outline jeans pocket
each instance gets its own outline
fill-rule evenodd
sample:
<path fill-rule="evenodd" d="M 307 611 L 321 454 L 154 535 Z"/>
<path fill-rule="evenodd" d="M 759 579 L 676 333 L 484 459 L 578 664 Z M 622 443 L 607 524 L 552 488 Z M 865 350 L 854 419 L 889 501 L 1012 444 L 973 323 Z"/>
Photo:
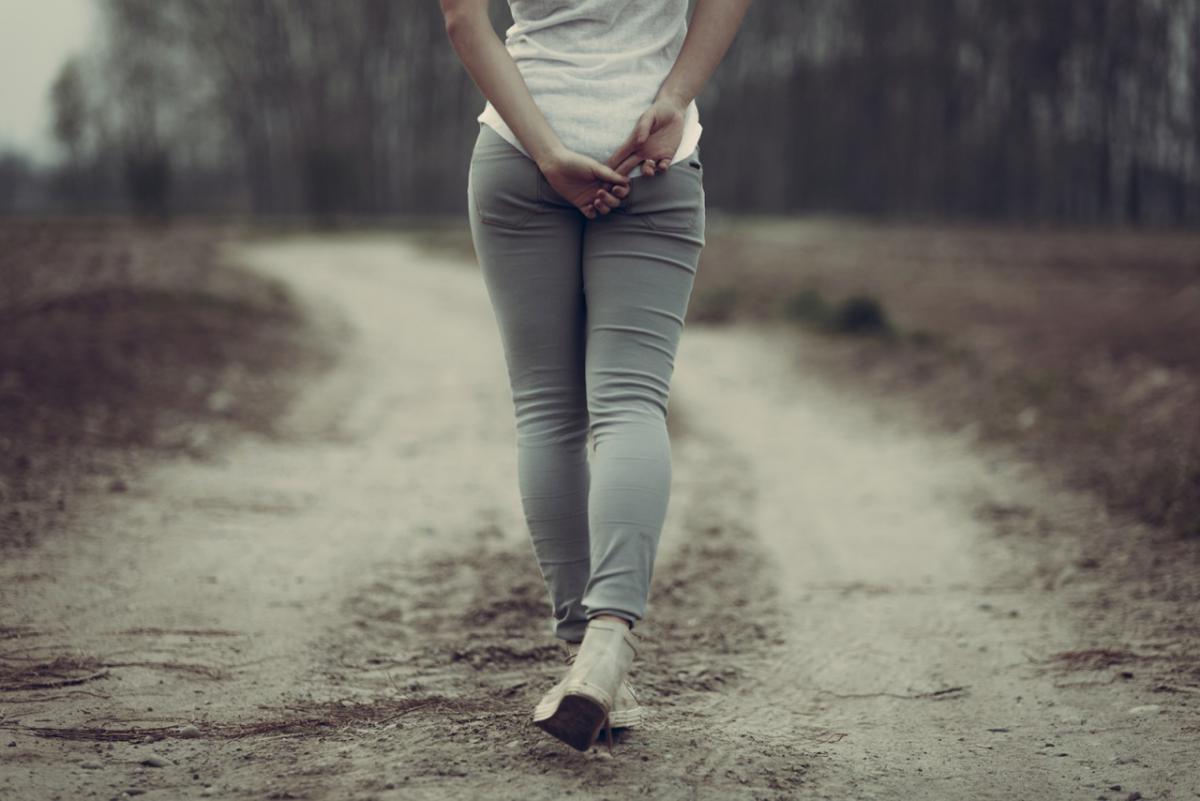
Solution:
<path fill-rule="evenodd" d="M 535 163 L 515 148 L 509 147 L 480 146 L 472 154 L 469 170 L 470 194 L 480 221 L 488 225 L 506 228 L 523 228 L 539 209 L 538 169 Z"/>
<path fill-rule="evenodd" d="M 633 202 L 629 211 L 649 229 L 661 231 L 691 231 L 703 223 L 705 198 L 703 183 L 703 167 L 698 155 L 694 154 L 671 166 L 666 173 L 636 179 L 630 191 Z"/>

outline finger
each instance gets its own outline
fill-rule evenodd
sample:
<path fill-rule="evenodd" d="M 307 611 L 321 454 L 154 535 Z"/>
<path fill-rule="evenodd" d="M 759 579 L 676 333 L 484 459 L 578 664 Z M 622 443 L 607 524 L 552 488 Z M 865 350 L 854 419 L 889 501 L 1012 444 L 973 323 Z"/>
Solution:
<path fill-rule="evenodd" d="M 636 152 L 639 146 L 635 140 L 636 134 L 636 128 L 609 158 L 606 162 L 607 165 L 614 168 L 629 158 L 632 154 Z"/>
<path fill-rule="evenodd" d="M 654 121 L 654 115 L 650 112 L 645 112 L 639 119 L 635 127 L 635 140 L 639 148 L 647 140 L 652 130 L 652 126 Z"/>
<path fill-rule="evenodd" d="M 661 171 L 666 171 L 670 168 L 671 161 L 669 158 L 665 158 L 660 160 L 658 166 Z"/>
<path fill-rule="evenodd" d="M 580 210 L 588 219 L 596 219 L 597 213 L 590 202 L 583 206 Z"/>
<path fill-rule="evenodd" d="M 620 206 L 620 199 L 607 191 L 601 190 L 596 201 L 594 201 L 598 208 L 602 206 L 607 207 L 602 210 L 606 212 Z"/>
<path fill-rule="evenodd" d="M 653 160 L 645 160 L 642 164 L 642 171 L 645 176 L 655 176 L 655 168 Z"/>
<path fill-rule="evenodd" d="M 626 175 L 641 163 L 642 157 L 635 153 L 625 158 L 614 170 L 622 175 Z"/>
<path fill-rule="evenodd" d="M 629 179 L 625 176 L 612 169 L 611 167 L 597 163 L 593 169 L 593 172 L 596 178 L 613 183 L 622 185 L 627 184 Z"/>
<path fill-rule="evenodd" d="M 622 144 L 609 158 L 607 162 L 608 166 L 619 165 L 642 146 L 650 135 L 654 118 L 650 112 L 645 112 L 639 119 L 630 134 Z"/>
<path fill-rule="evenodd" d="M 617 186 L 608 191 L 619 199 L 623 199 L 628 196 L 630 190 L 628 186 Z"/>

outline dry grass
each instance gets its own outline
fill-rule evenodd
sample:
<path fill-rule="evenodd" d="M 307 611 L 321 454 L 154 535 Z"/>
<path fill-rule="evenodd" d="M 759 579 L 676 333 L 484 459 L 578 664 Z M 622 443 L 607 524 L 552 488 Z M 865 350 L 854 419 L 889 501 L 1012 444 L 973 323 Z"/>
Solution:
<path fill-rule="evenodd" d="M 0 692 L 39 690 L 78 685 L 109 676 L 108 666 L 96 657 L 83 655 L 62 655 L 49 660 L 25 659 L 0 655 Z"/>
<path fill-rule="evenodd" d="M 89 726 L 85 727 L 21 727 L 22 732 L 49 739 L 108 742 L 154 742 L 166 739 L 238 739 L 269 736 L 300 736 L 316 734 L 331 734 L 353 729 L 383 727 L 412 712 L 428 707 L 441 706 L 456 711 L 464 711 L 464 703 L 436 696 L 382 698 L 366 702 L 346 700 L 290 705 L 279 710 L 277 715 L 267 719 L 230 722 L 200 722 L 190 731 L 180 726 L 150 727 Z"/>

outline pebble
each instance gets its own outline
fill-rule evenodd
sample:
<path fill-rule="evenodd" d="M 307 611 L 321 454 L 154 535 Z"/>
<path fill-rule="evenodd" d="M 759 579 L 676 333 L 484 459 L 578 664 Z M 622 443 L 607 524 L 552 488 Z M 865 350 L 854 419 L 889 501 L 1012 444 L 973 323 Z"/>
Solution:
<path fill-rule="evenodd" d="M 234 395 L 227 390 L 221 389 L 209 395 L 207 402 L 210 411 L 220 414 L 226 412 L 234 405 L 235 399 Z"/>
<path fill-rule="evenodd" d="M 1140 801 L 1142 797 L 1141 793 L 1137 791 L 1133 791 L 1127 796 L 1126 801 Z"/>
<path fill-rule="evenodd" d="M 103 767 L 101 763 L 96 761 L 89 760 L 81 763 L 81 768 L 88 770 L 97 770 Z"/>
<path fill-rule="evenodd" d="M 152 754 L 141 761 L 141 764 L 150 767 L 162 768 L 172 763 L 160 756 Z"/>
<path fill-rule="evenodd" d="M 194 725 L 189 724 L 180 727 L 176 732 L 176 736 L 183 738 L 196 738 L 200 737 L 202 733 L 198 727 Z"/>
<path fill-rule="evenodd" d="M 1134 715 L 1151 715 L 1160 713 L 1163 708 L 1159 705 L 1144 705 L 1142 706 L 1137 706 L 1129 709 L 1129 714 Z"/>

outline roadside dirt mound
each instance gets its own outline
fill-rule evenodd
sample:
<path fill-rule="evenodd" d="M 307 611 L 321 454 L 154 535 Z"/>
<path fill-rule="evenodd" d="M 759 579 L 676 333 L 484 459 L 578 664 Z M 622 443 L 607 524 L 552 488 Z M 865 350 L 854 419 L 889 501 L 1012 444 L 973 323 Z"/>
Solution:
<path fill-rule="evenodd" d="M 0 547 L 28 545 L 72 509 L 74 493 L 83 489 L 125 493 L 137 474 L 139 456 L 131 449 L 203 456 L 222 436 L 245 431 L 267 432 L 303 377 L 328 361 L 328 347 L 312 334 L 285 286 L 221 262 L 218 249 L 222 232 L 203 228 L 145 229 L 134 225 L 61 221 L 38 223 L 6 222 L 0 230 L 0 398 Z"/>

